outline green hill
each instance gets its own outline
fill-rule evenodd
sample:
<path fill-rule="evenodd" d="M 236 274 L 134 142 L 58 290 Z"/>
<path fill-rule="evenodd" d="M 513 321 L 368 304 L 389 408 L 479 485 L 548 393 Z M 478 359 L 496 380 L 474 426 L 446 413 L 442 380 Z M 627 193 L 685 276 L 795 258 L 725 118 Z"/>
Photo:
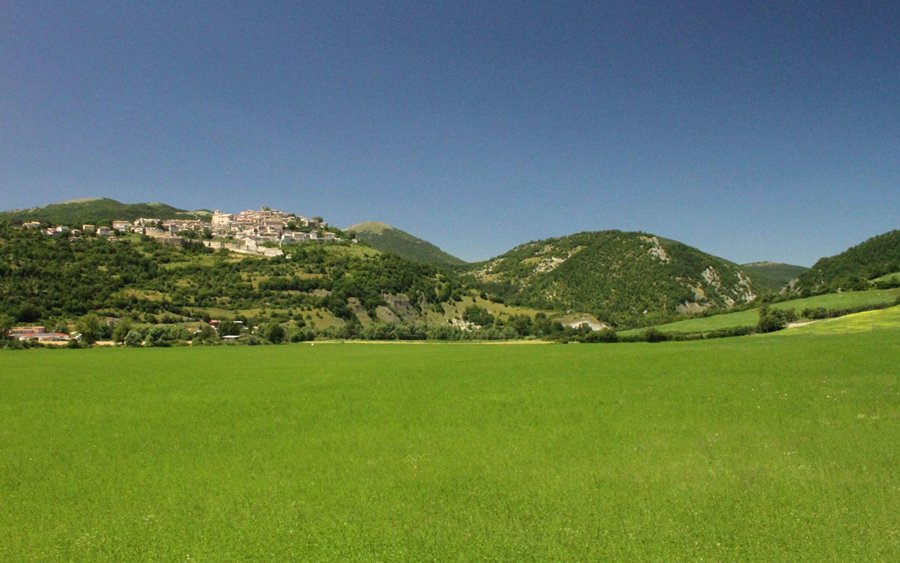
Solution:
<path fill-rule="evenodd" d="M 110 319 L 128 319 L 143 326 L 160 325 L 197 328 L 200 319 L 241 320 L 247 327 L 280 323 L 306 339 L 310 334 L 336 338 L 421 339 L 515 338 L 528 335 L 543 336 L 563 328 L 551 321 L 554 313 L 490 302 L 478 296 L 478 291 L 464 285 L 458 274 L 443 271 L 434 265 L 415 262 L 362 245 L 347 243 L 293 245 L 288 256 L 268 258 L 210 250 L 198 242 L 185 241 L 178 245 L 167 245 L 137 234 L 118 237 L 115 242 L 101 237 L 50 237 L 34 231 L 0 223 L 0 327 L 17 323 L 36 323 L 59 327 L 91 313 Z"/>
<path fill-rule="evenodd" d="M 779 292 L 784 288 L 792 281 L 809 269 L 807 267 L 781 263 L 769 262 L 756 262 L 739 266 L 759 287 L 775 292 Z"/>
<path fill-rule="evenodd" d="M 524 244 L 496 258 L 470 267 L 468 272 L 484 290 L 510 303 L 560 310 L 583 310 L 620 327 L 648 324 L 671 319 L 680 314 L 697 313 L 707 309 L 727 309 L 754 300 L 759 290 L 752 280 L 734 264 L 678 242 L 639 232 L 606 231 L 602 232 L 586 232 Z"/>
<path fill-rule="evenodd" d="M 796 290 L 802 293 L 815 293 L 851 289 L 866 289 L 869 280 L 900 270 L 900 230 L 894 230 L 871 238 L 835 256 L 820 259 L 811 269 L 800 276 L 796 285 Z"/>
<path fill-rule="evenodd" d="M 125 220 L 132 221 L 141 217 L 161 219 L 187 218 L 192 217 L 202 218 L 204 214 L 197 214 L 160 203 L 142 203 L 126 204 L 107 198 L 82 198 L 33 208 L 0 212 L 0 221 L 16 224 L 32 221 L 55 225 L 79 226 L 83 224 L 108 224 L 113 220 Z"/>
<path fill-rule="evenodd" d="M 388 224 L 377 222 L 364 222 L 350 227 L 345 230 L 355 232 L 359 240 L 381 251 L 392 253 L 409 260 L 431 264 L 446 265 L 463 265 L 464 261 L 447 253 L 436 246 Z"/>

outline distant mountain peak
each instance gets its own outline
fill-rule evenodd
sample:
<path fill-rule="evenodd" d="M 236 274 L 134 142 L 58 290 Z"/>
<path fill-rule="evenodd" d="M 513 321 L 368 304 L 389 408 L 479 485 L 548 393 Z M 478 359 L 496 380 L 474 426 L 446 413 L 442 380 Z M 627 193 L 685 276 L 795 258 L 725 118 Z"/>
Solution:
<path fill-rule="evenodd" d="M 375 221 L 367 221 L 350 226 L 346 230 L 354 231 L 358 233 L 360 232 L 371 233 L 381 233 L 385 231 L 399 229 L 387 223 Z"/>
<path fill-rule="evenodd" d="M 84 197 L 59 202 L 40 207 L 0 212 L 0 221 L 17 222 L 37 221 L 57 225 L 79 226 L 86 223 L 101 223 L 116 220 L 132 220 L 142 217 L 151 217 L 159 219 L 182 218 L 193 216 L 190 212 L 161 203 L 123 203 L 107 197 Z"/>
<path fill-rule="evenodd" d="M 84 197 L 82 198 L 78 198 L 56 202 L 55 205 L 64 205 L 86 203 L 97 201 L 101 201 L 105 200 L 110 201 L 116 201 L 109 198 L 101 197 Z"/>
<path fill-rule="evenodd" d="M 383 252 L 392 253 L 409 260 L 426 263 L 445 265 L 463 265 L 464 261 L 444 251 L 435 245 L 388 224 L 381 222 L 370 221 L 359 223 L 344 230 L 356 232 L 359 240 Z"/>

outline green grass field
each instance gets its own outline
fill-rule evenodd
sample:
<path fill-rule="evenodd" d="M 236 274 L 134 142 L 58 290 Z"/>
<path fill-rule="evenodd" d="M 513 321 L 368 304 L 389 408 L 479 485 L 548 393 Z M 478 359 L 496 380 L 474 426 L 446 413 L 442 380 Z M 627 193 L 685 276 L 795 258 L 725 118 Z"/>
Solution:
<path fill-rule="evenodd" d="M 596 345 L 498 346 L 471 344 L 326 344 L 285 346 L 149 349 L 40 350 L 0 353 L 0 560 L 134 561 L 347 560 L 863 560 L 890 561 L 900 556 L 900 331 L 871 323 L 867 333 L 774 335 L 684 343 Z"/>
<path fill-rule="evenodd" d="M 895 273 L 890 273 L 876 278 L 870 281 L 874 282 L 900 281 L 900 272 L 893 272 Z"/>
<path fill-rule="evenodd" d="M 798 314 L 807 308 L 841 309 L 872 306 L 894 302 L 900 294 L 900 288 L 834 293 L 791 300 L 773 304 L 772 307 L 778 309 L 794 309 Z M 749 310 L 695 318 L 659 325 L 654 328 L 664 332 L 699 333 L 731 328 L 755 326 L 759 319 L 758 309 L 754 308 Z M 641 334 L 646 328 L 621 331 L 623 336 Z"/>
<path fill-rule="evenodd" d="M 889 308 L 862 312 L 836 318 L 819 320 L 785 331 L 780 334 L 791 335 L 824 334 L 845 334 L 893 328 L 900 331 L 900 305 Z"/>

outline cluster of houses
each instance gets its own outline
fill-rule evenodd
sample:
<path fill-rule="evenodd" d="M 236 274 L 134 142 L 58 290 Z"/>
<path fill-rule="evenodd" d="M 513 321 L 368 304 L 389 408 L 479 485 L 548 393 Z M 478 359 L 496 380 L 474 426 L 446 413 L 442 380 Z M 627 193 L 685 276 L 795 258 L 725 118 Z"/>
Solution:
<path fill-rule="evenodd" d="M 332 241 L 339 240 L 335 233 L 327 230 L 327 223 L 320 218 L 309 218 L 273 209 L 265 208 L 259 210 L 249 210 L 234 214 L 226 214 L 216 210 L 213 214 L 209 226 L 214 237 L 222 237 L 253 241 L 258 245 L 263 243 L 292 244 L 313 241 Z"/>
<path fill-rule="evenodd" d="M 29 222 L 23 223 L 23 229 L 40 230 L 49 236 L 69 236 L 75 238 L 81 237 L 83 235 L 94 235 L 104 237 L 110 237 L 111 240 L 115 240 L 115 236 L 120 233 L 124 233 L 131 230 L 131 222 L 125 221 L 114 221 L 112 227 L 104 226 L 98 226 L 91 224 L 84 224 L 80 229 L 62 225 L 44 228 L 40 222 Z"/>
<path fill-rule="evenodd" d="M 33 326 L 20 326 L 11 328 L 7 334 L 9 338 L 16 340 L 38 342 L 48 344 L 67 344 L 72 338 L 69 334 L 54 332 L 47 332 L 46 327 L 38 324 Z"/>
<path fill-rule="evenodd" d="M 209 224 L 203 224 L 202 229 L 209 229 L 214 239 L 203 241 L 206 246 L 216 249 L 224 249 L 239 253 L 264 255 L 270 257 L 283 255 L 283 246 L 309 242 L 329 242 L 341 240 L 335 233 L 327 230 L 327 224 L 320 218 L 309 218 L 269 208 L 263 208 L 259 210 L 248 210 L 235 214 L 222 213 L 218 209 L 214 212 Z M 198 225 L 194 224 L 189 227 L 195 230 Z"/>
<path fill-rule="evenodd" d="M 112 227 L 84 224 L 80 230 L 61 225 L 44 229 L 40 222 L 29 222 L 22 224 L 25 229 L 42 229 L 49 236 L 68 236 L 77 238 L 86 235 L 105 237 L 114 242 L 118 235 L 133 232 L 151 237 L 164 244 L 180 244 L 187 233 L 195 233 L 207 247 L 242 253 L 270 256 L 283 255 L 282 246 L 310 242 L 328 242 L 341 240 L 335 233 L 327 230 L 327 223 L 320 218 L 310 218 L 265 207 L 259 210 L 248 210 L 235 214 L 228 214 L 215 210 L 210 222 L 193 219 L 176 219 L 162 220 L 154 218 L 140 218 L 132 222 L 118 220 L 112 221 Z"/>

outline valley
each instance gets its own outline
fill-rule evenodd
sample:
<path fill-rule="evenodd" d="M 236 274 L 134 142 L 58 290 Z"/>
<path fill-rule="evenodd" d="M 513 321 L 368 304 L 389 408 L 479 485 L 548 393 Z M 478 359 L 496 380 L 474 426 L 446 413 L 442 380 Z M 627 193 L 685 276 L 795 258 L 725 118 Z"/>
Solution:
<path fill-rule="evenodd" d="M 800 274 L 801 280 L 773 290 L 795 267 L 766 264 L 745 267 L 652 234 L 601 231 L 531 242 L 480 264 L 457 263 L 397 232 L 385 238 L 304 241 L 272 257 L 212 249 L 189 236 L 172 245 L 144 233 L 52 235 L 9 222 L 0 225 L 0 363 L 2 433 L 0 529 L 16 531 L 0 541 L 0 558 L 99 561 L 201 559 L 427 560 L 444 558 L 519 560 L 778 560 L 799 553 L 810 560 L 887 560 L 900 549 L 894 530 L 897 480 L 896 366 L 900 360 L 900 300 L 894 244 L 865 245 L 863 267 L 854 248 Z M 422 247 L 433 259 L 412 259 Z M 802 276 L 823 281 L 811 289 Z"/>

